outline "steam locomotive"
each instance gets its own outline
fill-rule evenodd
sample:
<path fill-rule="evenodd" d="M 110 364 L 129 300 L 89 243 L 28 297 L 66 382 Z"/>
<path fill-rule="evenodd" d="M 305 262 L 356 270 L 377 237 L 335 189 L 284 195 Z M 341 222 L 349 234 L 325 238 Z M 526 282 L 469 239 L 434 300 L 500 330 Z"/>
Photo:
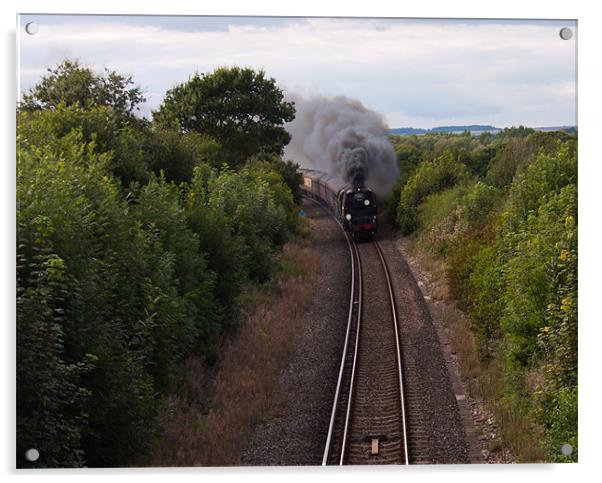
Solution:
<path fill-rule="evenodd" d="M 362 185 L 351 185 L 332 175 L 316 170 L 300 169 L 303 180 L 301 187 L 305 194 L 321 201 L 334 211 L 344 228 L 354 239 L 367 238 L 372 239 L 377 230 L 377 202 L 375 194 L 369 189 Z"/>

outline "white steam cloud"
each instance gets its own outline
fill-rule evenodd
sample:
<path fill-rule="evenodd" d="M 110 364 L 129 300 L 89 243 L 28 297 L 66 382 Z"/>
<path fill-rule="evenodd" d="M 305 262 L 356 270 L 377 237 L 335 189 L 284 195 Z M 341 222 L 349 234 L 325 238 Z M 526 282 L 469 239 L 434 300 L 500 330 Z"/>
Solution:
<path fill-rule="evenodd" d="M 399 174 L 395 153 L 388 137 L 388 128 L 381 115 L 365 107 L 359 101 L 341 96 L 331 98 L 320 96 L 305 97 L 296 93 L 286 93 L 286 100 L 295 102 L 296 118 L 285 126 L 293 138 L 285 149 L 285 157 L 299 163 L 301 167 L 321 170 L 339 177 L 350 184 L 367 186 L 382 195 L 388 193 Z"/>

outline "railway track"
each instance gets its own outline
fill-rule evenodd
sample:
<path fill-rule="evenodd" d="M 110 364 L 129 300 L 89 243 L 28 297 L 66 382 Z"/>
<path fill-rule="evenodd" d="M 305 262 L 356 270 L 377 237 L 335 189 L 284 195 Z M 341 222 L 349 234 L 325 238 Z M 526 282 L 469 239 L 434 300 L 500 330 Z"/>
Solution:
<path fill-rule="evenodd" d="M 409 464 L 411 460 L 409 455 L 407 412 L 404 383 L 402 351 L 394 294 L 386 261 L 377 241 L 358 245 L 347 236 L 351 260 L 351 286 L 347 327 L 343 351 L 322 464 L 327 465 L 370 464 Z M 364 271 L 361 267 L 371 267 Z"/>

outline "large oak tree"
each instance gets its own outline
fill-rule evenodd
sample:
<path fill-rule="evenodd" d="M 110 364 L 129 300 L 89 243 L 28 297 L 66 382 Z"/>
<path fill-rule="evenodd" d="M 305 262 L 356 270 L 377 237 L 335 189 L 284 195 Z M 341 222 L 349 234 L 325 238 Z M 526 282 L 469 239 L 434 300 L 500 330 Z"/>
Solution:
<path fill-rule="evenodd" d="M 295 109 L 293 103 L 285 101 L 282 90 L 277 87 L 274 79 L 266 77 L 265 72 L 248 68 L 232 67 L 222 67 L 208 74 L 196 74 L 187 82 L 180 84 L 168 91 L 164 100 L 158 111 L 153 112 L 155 122 L 160 125 L 167 126 L 186 132 L 196 131 L 213 138 L 222 145 L 230 163 L 235 165 L 240 164 L 254 154 L 263 153 L 281 154 L 285 145 L 290 141 L 290 134 L 282 127 L 284 123 L 294 119 Z"/>

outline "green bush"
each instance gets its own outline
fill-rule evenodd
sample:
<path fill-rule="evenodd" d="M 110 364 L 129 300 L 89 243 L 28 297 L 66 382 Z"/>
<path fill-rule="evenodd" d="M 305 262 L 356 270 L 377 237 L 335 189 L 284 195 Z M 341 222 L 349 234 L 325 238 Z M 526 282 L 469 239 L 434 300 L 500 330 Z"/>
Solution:
<path fill-rule="evenodd" d="M 267 182 L 267 184 L 277 205 L 282 208 L 285 214 L 287 231 L 281 233 L 281 237 L 276 241 L 279 246 L 284 243 L 286 233 L 297 233 L 299 225 L 298 205 L 294 200 L 294 192 L 299 196 L 299 187 L 301 180 L 300 176 L 296 176 L 287 182 L 281 173 L 289 170 L 292 164 L 286 164 L 276 159 L 270 163 L 263 162 L 250 164 L 243 169 L 242 174 L 253 183 Z M 291 191 L 289 181 L 295 182 L 295 192 Z"/>
<path fill-rule="evenodd" d="M 85 460 L 82 444 L 82 434 L 88 419 L 85 407 L 91 393 L 82 386 L 81 380 L 93 366 L 94 357 L 88 356 L 77 362 L 69 363 L 63 360 L 65 315 L 63 307 L 68 287 L 63 261 L 57 255 L 45 255 L 34 249 L 35 255 L 29 260 L 22 256 L 18 256 L 17 269 L 19 274 L 28 273 L 27 279 L 19 278 L 17 282 L 17 361 L 16 365 L 17 383 L 17 466 L 52 467 L 80 467 Z M 32 447 L 42 451 L 43 459 L 32 464 L 25 460 L 25 452 Z M 25 270 L 27 261 L 30 266 Z"/>
<path fill-rule="evenodd" d="M 492 359 L 502 362 L 502 378 L 499 384 L 504 410 L 521 415 L 527 426 L 536 425 L 544 432 L 541 446 L 548 461 L 576 461 L 577 451 L 577 157 L 575 136 L 560 132 L 542 133 L 523 128 L 518 128 L 477 140 L 463 137 L 437 136 L 430 140 L 414 137 L 405 141 L 416 146 L 423 159 L 400 192 L 397 222 L 403 234 L 414 232 L 414 245 L 443 261 L 451 294 L 468 316 L 480 355 L 485 365 Z M 560 454 L 560 445 L 570 443 L 576 451 L 569 458 Z M 529 458 L 543 453 L 539 450 L 516 456 Z M 469 173 L 477 176 L 469 185 Z"/>
<path fill-rule="evenodd" d="M 173 130 L 167 130 L 155 126 L 152 132 L 147 132 L 144 149 L 144 157 L 149 169 L 157 175 L 162 172 L 166 179 L 178 183 L 191 181 L 194 167 L 201 164 L 208 164 L 215 167 L 220 166 L 224 161 L 221 151 L 221 146 L 212 139 L 195 132 L 183 133 Z"/>
<path fill-rule="evenodd" d="M 537 398 L 536 415 L 544 428 L 546 437 L 542 445 L 550 462 L 577 462 L 578 456 L 578 439 L 577 435 L 578 419 L 578 391 L 576 386 L 558 388 L 553 391 L 547 391 Z M 563 455 L 560 448 L 565 444 L 569 444 L 573 450 L 570 455 Z"/>
<path fill-rule="evenodd" d="M 468 171 L 465 165 L 454 160 L 451 155 L 446 154 L 433 161 L 420 164 L 416 172 L 403 188 L 401 192 L 397 209 L 397 224 L 403 234 L 411 233 L 418 227 L 418 205 L 424 201 L 427 196 L 452 186 L 468 178 Z"/>
<path fill-rule="evenodd" d="M 443 191 L 429 195 L 418 207 L 418 228 L 415 234 L 417 241 L 422 244 L 427 248 L 429 252 L 439 255 L 445 255 L 458 236 L 457 226 L 458 222 L 457 212 L 458 202 L 462 198 L 466 191 L 466 186 L 462 185 L 457 185 Z"/>
<path fill-rule="evenodd" d="M 531 132 L 528 136 L 514 137 L 503 136 L 499 138 L 500 145 L 488 168 L 485 179 L 488 183 L 498 187 L 506 187 L 510 185 L 517 174 L 522 173 L 533 161 L 540 152 L 550 155 L 554 155 L 558 148 L 558 141 L 566 144 L 572 152 L 576 149 L 576 139 L 572 136 L 562 132 Z"/>
<path fill-rule="evenodd" d="M 17 171 L 17 216 L 19 256 L 23 262 L 18 273 L 19 303 L 24 307 L 34 305 L 36 294 L 50 289 L 49 285 L 38 286 L 34 292 L 30 283 L 35 272 L 43 272 L 47 260 L 54 260 L 52 267 L 61 267 L 63 287 L 52 310 L 61 314 L 61 319 L 49 319 L 51 312 L 37 324 L 55 324 L 53 331 L 63 344 L 55 347 L 56 368 L 85 364 L 87 360 L 94 360 L 93 368 L 79 382 L 74 392 L 89 395 L 75 410 L 85 416 L 86 424 L 78 427 L 78 434 L 72 436 L 72 442 L 80 441 L 82 446 L 68 445 L 54 461 L 43 459 L 39 464 L 46 466 L 58 463 L 69 465 L 74 461 L 68 454 L 85 454 L 87 462 L 101 465 L 123 464 L 144 446 L 150 435 L 156 402 L 151 380 L 144 368 L 146 355 L 145 350 L 135 350 L 130 346 L 135 326 L 149 309 L 145 298 L 136 292 L 137 306 L 130 306 L 128 298 L 136 285 L 131 275 L 139 270 L 150 275 L 154 267 L 144 266 L 144 237 L 130 222 L 126 207 L 120 196 L 119 186 L 107 176 L 105 155 L 98 155 L 81 142 L 81 135 L 73 132 L 59 142 L 72 141 L 70 150 L 55 158 L 55 139 L 45 145 L 19 149 Z M 60 393 L 45 393 L 43 386 L 38 388 L 41 405 L 56 406 L 54 421 L 69 420 L 74 409 L 56 399 Z M 24 362 L 17 383 L 26 387 L 32 385 L 36 370 Z M 17 332 L 24 335 L 32 321 L 25 312 L 18 318 Z M 19 421 L 29 421 L 36 417 L 37 409 L 20 410 Z M 52 435 L 62 431 L 58 425 L 48 429 Z M 42 455 L 48 449 L 37 445 Z M 24 352 L 24 359 L 34 360 Z"/>
<path fill-rule="evenodd" d="M 150 280 L 144 280 L 145 285 L 151 283 L 154 287 L 148 286 L 145 295 L 149 301 L 147 321 L 139 333 L 138 342 L 141 346 L 152 347 L 149 357 L 148 370 L 153 377 L 155 388 L 165 395 L 174 386 L 186 356 L 195 352 L 197 344 L 205 341 L 220 328 L 212 327 L 211 320 L 216 307 L 213 298 L 214 273 L 208 270 L 205 254 L 200 250 L 198 236 L 188 227 L 186 213 L 180 203 L 180 190 L 173 184 L 167 183 L 164 178 L 153 178 L 132 199 L 130 212 L 134 222 L 144 231 L 147 243 L 146 254 L 148 266 L 157 268 Z"/>
<path fill-rule="evenodd" d="M 153 143 L 166 143 L 165 152 L 183 149 L 190 164 L 173 164 L 172 176 L 178 180 L 188 176 L 182 166 L 190 170 L 191 182 L 177 185 L 163 174 L 156 176 L 147 167 L 145 138 L 129 126 L 121 126 L 111 140 L 101 119 L 111 114 L 100 107 L 85 111 L 76 106 L 19 115 L 17 146 L 17 410 L 17 462 L 20 467 L 122 466 L 131 464 L 144 455 L 158 428 L 157 414 L 165 398 L 180 380 L 184 359 L 193 354 L 211 359 L 217 340 L 237 325 L 239 293 L 246 284 L 267 280 L 274 265 L 272 256 L 284 242 L 293 226 L 292 213 L 296 211 L 290 190 L 277 170 L 266 167 L 235 172 L 226 168 L 219 173 L 204 162 L 199 153 L 207 140 L 186 135 L 158 134 Z M 127 191 L 122 188 L 126 176 L 115 161 L 117 156 L 140 167 L 145 176 L 139 181 L 130 176 Z M 42 456 L 35 464 L 24 460 L 24 450 L 36 447 Z M 140 131 L 150 137 L 153 131 Z"/>
<path fill-rule="evenodd" d="M 43 145 L 45 150 L 51 149 L 57 158 L 61 152 L 71 150 L 76 146 L 104 155 L 109 161 L 106 167 L 109 173 L 119 178 L 123 185 L 127 187 L 132 182 L 148 182 L 148 170 L 144 158 L 145 127 L 135 127 L 128 123 L 121 123 L 113 111 L 106 107 L 98 107 L 86 110 L 76 105 L 67 107 L 60 103 L 55 109 L 19 113 L 17 120 L 20 138 L 19 143 L 23 149 L 40 149 Z M 78 143 L 74 145 L 72 135 L 80 136 Z"/>
<path fill-rule="evenodd" d="M 458 221 L 458 231 L 465 233 L 471 231 L 477 231 L 481 229 L 489 222 L 490 216 L 495 209 L 499 207 L 501 199 L 501 194 L 499 190 L 479 180 L 469 188 L 464 196 L 459 200 L 456 214 Z"/>
<path fill-rule="evenodd" d="M 492 349 L 491 345 L 500 335 L 500 315 L 504 307 L 501 295 L 504 289 L 503 278 L 503 268 L 500 264 L 495 246 L 481 245 L 480 249 L 476 252 L 467 265 L 471 267 L 464 284 L 460 284 L 464 291 L 463 298 L 466 302 L 467 310 L 474 330 L 478 338 L 478 347 L 482 356 L 490 356 Z"/>
<path fill-rule="evenodd" d="M 277 173 L 281 176 L 282 180 L 287 186 L 291 193 L 295 204 L 299 204 L 302 197 L 302 192 L 300 186 L 302 183 L 302 176 L 299 170 L 299 164 L 289 160 L 283 160 L 280 156 L 265 154 L 266 153 L 254 156 L 248 159 L 246 163 L 246 167 L 256 168 L 263 171 L 272 171 Z"/>
<path fill-rule="evenodd" d="M 235 237 L 242 240 L 243 250 L 241 261 L 245 272 L 252 281 L 265 281 L 269 277 L 271 262 L 271 257 L 275 247 L 281 245 L 286 237 L 286 214 L 281 206 L 277 205 L 268 182 L 263 179 L 245 177 L 227 168 L 221 171 L 219 175 L 209 181 L 208 198 L 208 205 L 215 209 L 222 210 L 228 226 Z"/>

